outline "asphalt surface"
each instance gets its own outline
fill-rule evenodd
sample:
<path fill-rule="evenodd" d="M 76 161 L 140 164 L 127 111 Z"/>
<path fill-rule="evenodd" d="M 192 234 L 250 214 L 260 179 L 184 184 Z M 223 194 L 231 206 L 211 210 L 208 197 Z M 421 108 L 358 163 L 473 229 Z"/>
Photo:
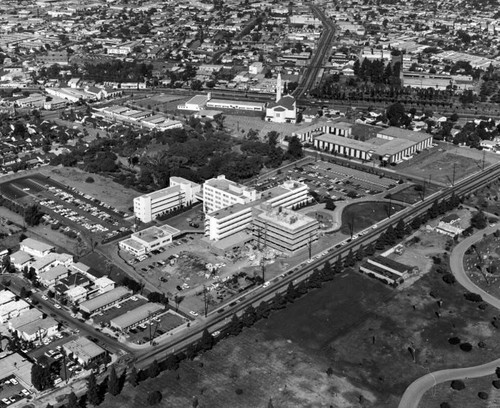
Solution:
<path fill-rule="evenodd" d="M 405 391 L 399 404 L 399 408 L 418 408 L 421 399 L 426 392 L 437 384 L 458 379 L 472 378 L 476 378 L 490 375 L 495 373 L 496 367 L 500 367 L 500 358 L 491 362 L 477 366 L 454 369 L 450 369 L 442 370 L 430 373 L 414 381 Z M 488 227 L 465 239 L 458 244 L 452 252 L 450 258 L 450 268 L 458 283 L 471 292 L 480 294 L 484 301 L 494 307 L 500 310 L 500 300 L 492 296 L 475 285 L 468 277 L 463 266 L 463 260 L 465 253 L 470 246 L 481 240 L 485 234 L 490 234 L 497 230 L 497 227 Z"/>

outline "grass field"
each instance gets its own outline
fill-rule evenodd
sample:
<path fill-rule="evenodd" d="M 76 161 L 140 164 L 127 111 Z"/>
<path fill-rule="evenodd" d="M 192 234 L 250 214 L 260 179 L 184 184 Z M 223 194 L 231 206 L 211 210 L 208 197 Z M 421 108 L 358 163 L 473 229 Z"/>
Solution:
<path fill-rule="evenodd" d="M 354 223 L 353 227 L 354 233 L 361 231 L 388 217 L 389 214 L 393 215 L 397 212 L 402 210 L 404 207 L 398 204 L 392 203 L 391 208 L 387 202 L 362 202 L 349 205 L 342 211 L 342 226 L 340 230 L 344 234 L 350 235 L 350 223 Z"/>
<path fill-rule="evenodd" d="M 416 203 L 422 200 L 424 191 L 419 189 L 415 186 L 410 186 L 406 188 L 401 190 L 400 190 L 393 194 L 388 194 L 385 198 L 390 198 L 395 201 L 400 201 L 405 203 L 412 204 Z M 439 190 L 438 188 L 433 185 L 426 185 L 429 183 L 426 183 L 425 197 L 427 197 Z"/>
<path fill-rule="evenodd" d="M 481 408 L 490 407 L 492 408 L 500 406 L 500 391 L 492 386 L 492 381 L 499 379 L 494 375 L 472 379 L 462 380 L 467 388 L 459 391 L 451 389 L 451 382 L 446 382 L 436 386 L 424 395 L 419 405 L 419 408 L 430 408 L 434 407 L 439 408 L 440 404 L 444 402 L 449 403 L 452 408 Z M 489 395 L 487 400 L 480 399 L 477 394 L 482 391 Z"/>

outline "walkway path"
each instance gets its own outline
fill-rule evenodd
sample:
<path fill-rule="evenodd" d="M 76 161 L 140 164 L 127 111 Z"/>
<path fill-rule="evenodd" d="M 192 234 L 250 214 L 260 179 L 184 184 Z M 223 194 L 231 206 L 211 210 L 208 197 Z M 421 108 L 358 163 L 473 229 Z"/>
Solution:
<path fill-rule="evenodd" d="M 405 391 L 399 404 L 399 408 L 418 408 L 421 399 L 425 393 L 434 386 L 441 383 L 458 379 L 483 377 L 495 373 L 495 369 L 500 366 L 500 358 L 491 362 L 478 366 L 455 369 L 447 369 L 430 373 L 414 381 Z M 500 299 L 494 297 L 475 285 L 468 277 L 463 266 L 463 260 L 465 253 L 469 247 L 483 238 L 484 234 L 491 234 L 499 228 L 493 227 L 488 227 L 465 239 L 456 246 L 452 252 L 450 258 L 450 267 L 453 274 L 459 283 L 468 291 L 480 294 L 484 301 L 500 310 Z"/>

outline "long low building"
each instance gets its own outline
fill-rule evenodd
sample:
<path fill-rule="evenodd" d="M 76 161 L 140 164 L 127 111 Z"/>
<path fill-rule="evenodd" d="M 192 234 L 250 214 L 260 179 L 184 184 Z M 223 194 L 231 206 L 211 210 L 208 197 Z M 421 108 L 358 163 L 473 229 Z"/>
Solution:
<path fill-rule="evenodd" d="M 155 303 L 147 303 L 135 309 L 131 310 L 126 313 L 116 317 L 110 321 L 111 328 L 112 327 L 122 331 L 125 331 L 138 325 L 163 312 L 166 309 L 163 305 Z"/>
<path fill-rule="evenodd" d="M 397 285 L 401 283 L 410 276 L 410 275 L 418 270 L 418 268 L 406 265 L 383 256 L 379 256 L 369 259 L 360 266 L 360 271 L 368 275 L 371 275 L 392 285 Z"/>
<path fill-rule="evenodd" d="M 386 128 L 365 125 L 365 129 L 370 127 L 372 136 L 364 140 L 358 140 L 357 136 L 354 131 L 356 125 L 345 122 L 321 122 L 292 133 L 303 142 L 313 144 L 317 149 L 346 157 L 365 161 L 376 160 L 388 163 L 398 163 L 409 158 L 415 153 L 432 146 L 433 139 L 431 134 L 392 127 Z"/>
<path fill-rule="evenodd" d="M 130 296 L 132 292 L 128 289 L 122 286 L 119 286 L 105 293 L 83 302 L 79 306 L 80 311 L 89 315 L 91 315 L 104 309 Z"/>

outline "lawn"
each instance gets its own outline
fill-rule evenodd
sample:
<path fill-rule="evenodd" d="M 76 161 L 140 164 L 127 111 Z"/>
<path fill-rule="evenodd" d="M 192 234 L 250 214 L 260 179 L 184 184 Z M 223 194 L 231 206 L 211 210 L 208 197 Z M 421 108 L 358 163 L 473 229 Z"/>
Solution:
<path fill-rule="evenodd" d="M 435 386 L 424 395 L 419 405 L 419 408 L 439 407 L 441 403 L 446 402 L 452 407 L 482 408 L 487 407 L 496 407 L 500 406 L 500 390 L 493 387 L 492 382 L 498 379 L 495 374 L 485 377 L 462 380 L 465 385 L 465 389 L 459 391 L 452 389 L 450 381 Z M 488 395 L 488 400 L 483 400 L 478 397 L 478 392 L 486 392 Z"/>
<path fill-rule="evenodd" d="M 393 194 L 389 194 L 384 198 L 388 199 L 390 198 L 395 201 L 400 201 L 405 203 L 412 204 L 416 203 L 422 200 L 424 194 L 426 198 L 439 190 L 439 188 L 431 184 L 426 183 L 426 188 L 424 192 L 422 185 L 417 186 L 417 185 L 410 186 L 401 190 L 400 190 Z"/>
<path fill-rule="evenodd" d="M 392 203 L 391 207 L 388 202 L 363 202 L 349 205 L 342 211 L 342 226 L 340 230 L 343 234 L 350 235 L 351 231 L 350 223 L 351 225 L 353 222 L 353 232 L 356 233 L 365 229 L 388 217 L 389 214 L 393 215 L 397 212 L 402 210 L 404 207 L 398 204 Z"/>

